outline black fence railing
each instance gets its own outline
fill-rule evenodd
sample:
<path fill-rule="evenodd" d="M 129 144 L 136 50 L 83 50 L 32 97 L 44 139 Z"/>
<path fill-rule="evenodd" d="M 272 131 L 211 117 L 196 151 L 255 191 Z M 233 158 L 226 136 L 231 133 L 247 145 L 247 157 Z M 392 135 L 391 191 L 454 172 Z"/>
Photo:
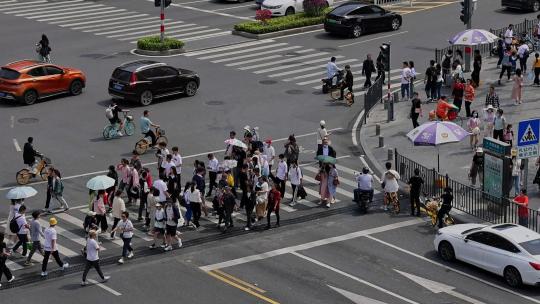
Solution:
<path fill-rule="evenodd" d="M 530 20 L 526 19 L 522 22 L 514 25 L 514 35 L 521 35 L 522 33 L 526 33 L 531 34 L 537 25 L 537 19 L 532 19 Z M 435 49 L 435 59 L 437 63 L 441 63 L 443 55 L 447 53 L 451 49 L 454 53 L 458 50 L 460 50 L 464 53 L 465 46 L 457 45 L 451 45 L 441 49 Z M 485 44 L 475 46 L 471 46 L 473 52 L 475 50 L 479 50 L 482 57 L 490 56 L 492 48 L 496 45 L 496 41 L 495 43 Z M 503 37 L 505 32 L 507 28 L 493 29 L 489 29 L 489 31 L 499 37 Z"/>
<path fill-rule="evenodd" d="M 453 208 L 478 218 L 482 220 L 496 224 L 501 223 L 509 223 L 522 224 L 535 231 L 540 233 L 540 223 L 539 212 L 530 208 L 522 207 L 507 198 L 495 197 L 479 189 L 464 184 L 451 178 L 447 175 L 442 175 L 433 168 L 428 168 L 400 154 L 395 149 L 395 166 L 401 176 L 402 181 L 407 182 L 414 174 L 414 169 L 419 169 L 420 175 L 424 180 L 425 184 L 422 190 L 427 197 L 437 197 L 441 195 L 446 186 L 452 188 L 454 197 Z M 520 222 L 520 213 L 528 215 L 522 217 Z"/>
<path fill-rule="evenodd" d="M 364 111 L 363 124 L 367 123 L 367 118 L 371 110 L 376 104 L 382 100 L 383 96 L 383 78 L 380 78 L 373 82 L 372 86 L 367 89 L 364 96 Z"/>

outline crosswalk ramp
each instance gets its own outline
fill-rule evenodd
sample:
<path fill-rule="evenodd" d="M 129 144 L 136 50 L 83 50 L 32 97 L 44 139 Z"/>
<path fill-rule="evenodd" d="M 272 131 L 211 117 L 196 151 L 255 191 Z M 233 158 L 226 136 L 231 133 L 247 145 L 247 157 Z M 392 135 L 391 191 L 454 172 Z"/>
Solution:
<path fill-rule="evenodd" d="M 99 36 L 135 44 L 139 38 L 160 34 L 160 22 L 159 12 L 158 8 L 153 15 L 129 10 L 108 5 L 93 1 L 77 0 L 71 0 L 50 2 L 45 0 L 20 1 L 16 0 L 0 0 L 0 13 L 16 16 L 39 22 L 43 22 L 61 27 L 93 34 Z M 167 37 L 190 41 L 209 39 L 232 34 L 231 32 L 220 29 L 177 20 L 165 19 L 165 27 Z"/>
<path fill-rule="evenodd" d="M 59 251 L 62 257 L 72 258 L 81 255 L 81 250 L 86 243 L 85 233 L 82 228 L 85 215 L 88 211 L 88 206 L 71 207 L 68 212 L 61 212 L 50 215 L 44 215 L 40 220 L 42 227 L 48 227 L 48 220 L 52 215 L 59 221 L 57 226 Z M 296 204 L 290 205 L 292 198 L 292 191 L 291 184 L 287 181 L 285 197 L 282 201 L 280 211 L 282 215 L 287 214 L 291 216 L 317 208 L 323 208 L 320 204 L 319 185 L 315 178 L 319 170 L 318 163 L 307 163 L 300 166 L 303 176 L 303 184 L 307 194 L 306 199 L 298 199 Z M 339 174 L 340 184 L 337 189 L 336 200 L 336 207 L 352 202 L 353 192 L 357 186 L 356 173 L 361 168 L 351 168 L 337 163 L 336 168 Z M 134 236 L 132 242 L 135 248 L 149 245 L 153 239 L 142 227 L 143 223 L 135 221 L 139 207 L 129 205 L 128 210 L 135 227 Z M 111 240 L 108 233 L 97 236 L 104 255 L 115 254 L 119 256 L 123 245 L 122 240 L 118 238 Z M 206 205 L 209 212 L 208 216 L 201 216 L 201 226 L 196 232 L 182 227 L 180 231 L 190 231 L 190 233 L 198 233 L 202 231 L 215 229 L 218 219 L 213 213 L 211 201 L 206 201 Z M 7 263 L 10 269 L 16 271 L 22 269 L 25 259 L 18 254 L 14 254 Z M 244 226 L 247 220 L 244 210 L 239 210 L 232 214 L 234 219 L 238 226 Z M 37 251 L 32 258 L 33 262 L 39 265 L 42 261 L 42 257 Z M 112 227 L 113 221 L 112 217 L 107 217 L 109 228 Z M 182 206 L 182 214 L 186 212 Z M 380 192 L 376 190 L 376 195 Z M 4 225 L 5 221 L 0 223 Z"/>
<path fill-rule="evenodd" d="M 326 78 L 326 65 L 332 56 L 336 57 L 338 66 L 350 65 L 354 78 L 353 91 L 357 92 L 363 89 L 365 78 L 362 74 L 362 65 L 363 59 L 349 58 L 326 51 L 294 45 L 270 39 L 262 40 L 204 50 L 186 53 L 184 56 L 206 61 L 243 71 L 278 79 L 285 82 L 290 82 L 300 86 L 306 86 L 316 89 L 321 89 L 321 79 Z M 390 70 L 393 89 L 401 86 L 398 80 L 401 76 L 401 69 Z M 372 74 L 372 81 L 374 81 L 376 74 Z"/>

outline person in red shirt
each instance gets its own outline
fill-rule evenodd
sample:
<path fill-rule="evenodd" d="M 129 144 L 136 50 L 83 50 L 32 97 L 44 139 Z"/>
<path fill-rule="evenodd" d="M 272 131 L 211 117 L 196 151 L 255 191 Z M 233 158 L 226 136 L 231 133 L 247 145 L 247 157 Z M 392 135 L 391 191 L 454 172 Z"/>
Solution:
<path fill-rule="evenodd" d="M 280 226 L 279 222 L 280 220 L 279 212 L 281 197 L 281 193 L 278 189 L 278 184 L 274 182 L 273 184 L 272 182 L 272 188 L 269 193 L 268 195 L 267 214 L 267 225 L 265 229 L 269 229 L 271 228 L 270 221 L 272 210 L 275 214 L 276 216 L 276 227 Z"/>
<path fill-rule="evenodd" d="M 519 194 L 513 201 L 520 206 L 518 206 L 518 211 L 519 225 L 521 225 L 528 228 L 528 217 L 529 213 L 528 202 L 528 198 L 527 194 L 526 189 L 521 189 Z"/>
<path fill-rule="evenodd" d="M 436 114 L 439 119 L 444 121 L 448 120 L 448 112 L 449 110 L 454 108 L 453 104 L 448 103 L 447 100 L 446 96 L 441 96 L 437 104 L 436 110 Z"/>

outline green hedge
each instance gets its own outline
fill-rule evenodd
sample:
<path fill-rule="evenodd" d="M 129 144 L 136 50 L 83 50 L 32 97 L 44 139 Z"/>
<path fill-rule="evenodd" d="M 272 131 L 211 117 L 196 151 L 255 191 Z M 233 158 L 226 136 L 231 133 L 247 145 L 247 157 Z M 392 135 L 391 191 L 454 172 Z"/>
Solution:
<path fill-rule="evenodd" d="M 165 38 L 162 44 L 160 40 L 160 36 L 153 36 L 149 37 L 145 37 L 138 39 L 137 44 L 137 48 L 142 50 L 155 51 L 164 51 L 172 49 L 179 49 L 183 47 L 184 43 L 183 41 L 171 38 Z"/>
<path fill-rule="evenodd" d="M 324 15 L 317 17 L 307 17 L 304 13 L 300 13 L 292 15 L 281 17 L 273 18 L 267 21 L 267 24 L 263 24 L 262 22 L 258 21 L 253 21 L 243 22 L 235 25 L 234 28 L 235 30 L 255 34 L 261 34 L 268 33 L 290 29 L 320 24 L 324 22 L 326 13 L 327 13 L 331 10 L 329 8 L 325 10 Z"/>

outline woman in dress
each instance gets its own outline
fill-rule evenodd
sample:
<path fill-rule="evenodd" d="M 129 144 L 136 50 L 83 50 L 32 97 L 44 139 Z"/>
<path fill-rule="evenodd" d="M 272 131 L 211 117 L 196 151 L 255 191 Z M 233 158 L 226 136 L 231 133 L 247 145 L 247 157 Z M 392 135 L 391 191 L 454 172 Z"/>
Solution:
<path fill-rule="evenodd" d="M 516 69 L 515 74 L 513 77 L 513 85 L 511 98 L 515 101 L 515 104 L 521 104 L 522 102 L 522 93 L 523 81 L 523 77 L 521 69 L 517 68 L 519 69 Z"/>
<path fill-rule="evenodd" d="M 467 123 L 468 130 L 470 134 L 470 146 L 472 150 L 475 150 L 478 145 L 479 139 L 481 121 L 478 117 L 478 113 L 475 109 L 474 111 L 473 109 L 472 114 Z"/>
<path fill-rule="evenodd" d="M 320 203 L 325 206 L 329 206 L 328 201 L 330 197 L 330 195 L 328 187 L 328 177 L 327 170 L 326 172 L 324 165 L 320 170 L 316 177 L 316 178 L 320 183 L 319 185 Z"/>

